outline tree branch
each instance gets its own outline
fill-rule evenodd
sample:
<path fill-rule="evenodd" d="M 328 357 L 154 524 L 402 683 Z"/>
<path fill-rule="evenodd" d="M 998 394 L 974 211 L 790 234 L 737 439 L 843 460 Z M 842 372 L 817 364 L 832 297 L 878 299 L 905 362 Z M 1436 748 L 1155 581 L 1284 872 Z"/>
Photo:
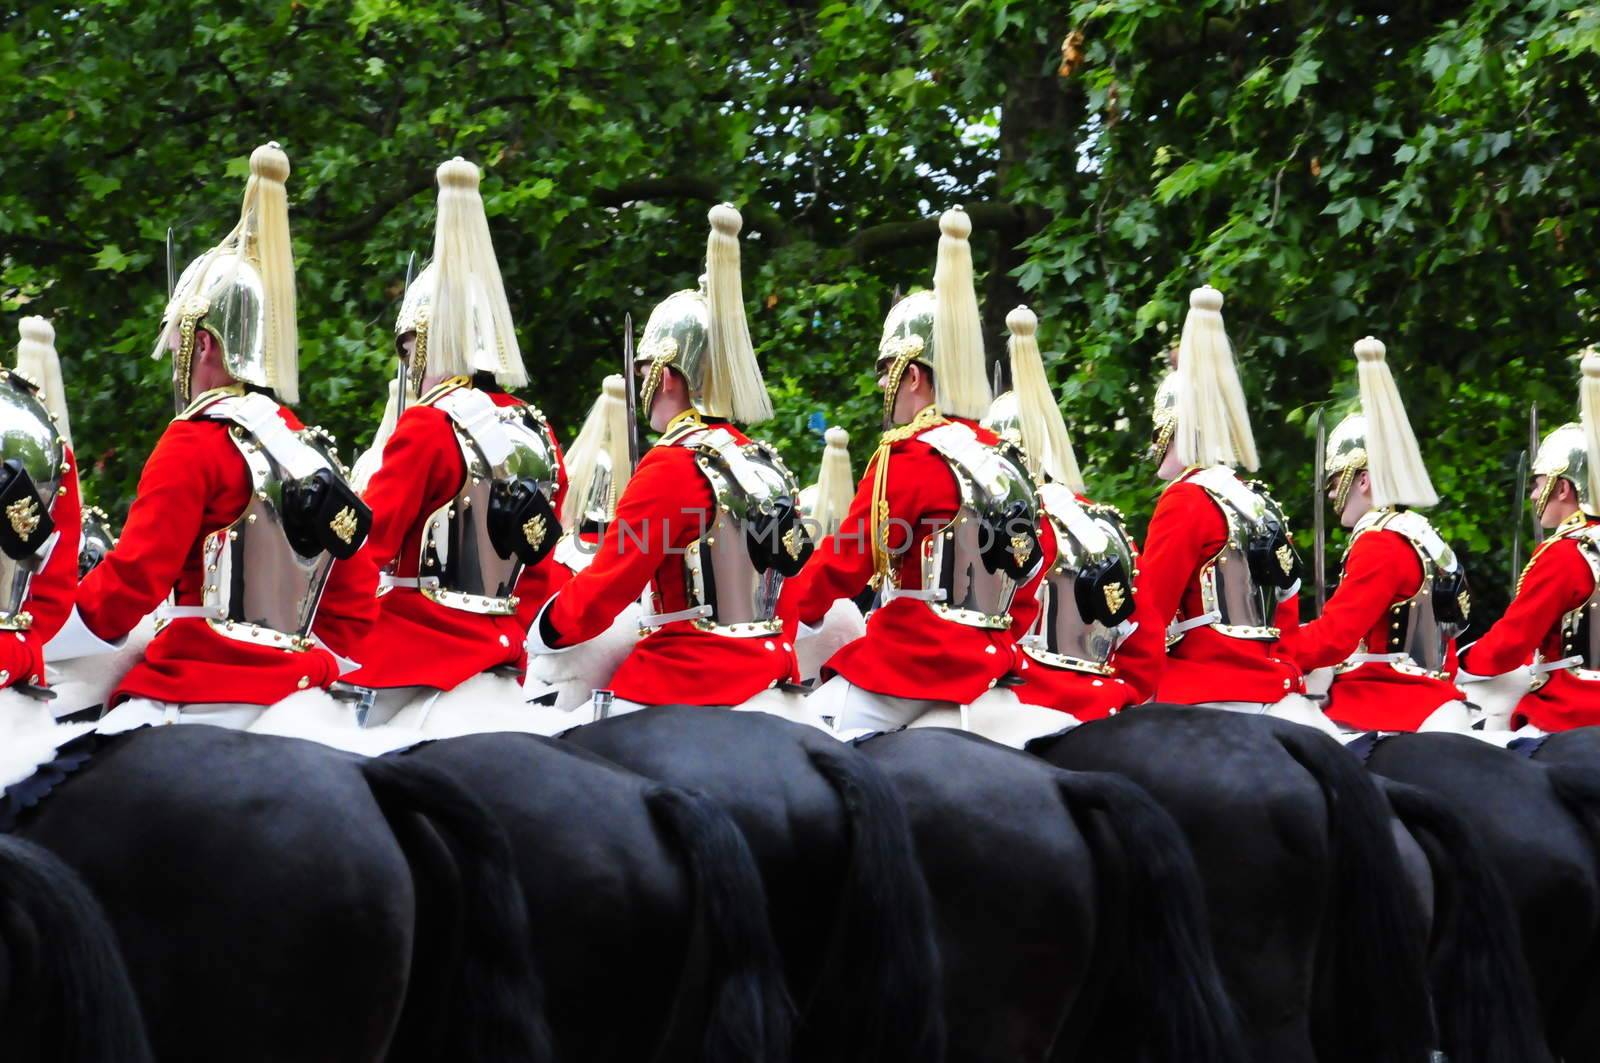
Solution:
<path fill-rule="evenodd" d="M 859 262 L 907 246 L 929 243 L 939 235 L 938 217 L 908 221 L 885 223 L 861 229 L 846 245 Z M 1024 226 L 1023 212 L 1013 204 L 1001 202 L 980 202 L 965 208 L 973 224 L 975 234 L 987 231 L 1013 232 Z"/>
<path fill-rule="evenodd" d="M 721 186 L 713 180 L 689 175 L 641 179 L 623 183 L 611 189 L 594 189 L 589 198 L 598 207 L 621 208 L 640 201 L 669 200 L 710 203 L 721 202 L 724 198 Z M 743 212 L 753 228 L 765 234 L 773 246 L 781 246 L 791 241 L 789 226 L 778 213 L 763 205 L 752 202 L 746 204 Z"/>

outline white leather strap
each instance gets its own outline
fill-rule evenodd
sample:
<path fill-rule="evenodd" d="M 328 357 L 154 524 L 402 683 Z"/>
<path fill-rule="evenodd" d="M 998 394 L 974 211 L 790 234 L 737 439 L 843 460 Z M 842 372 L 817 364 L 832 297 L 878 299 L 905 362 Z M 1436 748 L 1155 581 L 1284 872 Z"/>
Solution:
<path fill-rule="evenodd" d="M 1554 661 L 1542 661 L 1532 664 L 1529 669 L 1531 674 L 1536 675 L 1562 670 L 1582 665 L 1584 658 L 1579 654 Z"/>
<path fill-rule="evenodd" d="M 1168 627 L 1169 637 L 1178 637 L 1192 630 L 1220 622 L 1222 618 L 1220 612 L 1212 611 L 1198 616 L 1182 620 L 1175 619 Z"/>
<path fill-rule="evenodd" d="M 1345 663 L 1354 664 L 1382 663 L 1387 664 L 1400 664 L 1410 660 L 1409 655 L 1402 653 L 1387 653 L 1383 654 L 1365 653 L 1355 653 L 1346 659 Z"/>
<path fill-rule="evenodd" d="M 169 620 L 187 618 L 210 619 L 223 619 L 223 614 L 218 608 L 205 606 L 181 606 L 168 604 L 158 607 L 153 614 L 157 620 Z"/>
<path fill-rule="evenodd" d="M 435 405 L 449 416 L 474 443 L 491 466 L 500 465 L 511 452 L 511 443 L 499 417 L 499 409 L 486 394 L 471 388 L 458 388 L 438 399 Z"/>
<path fill-rule="evenodd" d="M 439 586 L 439 579 L 435 577 L 399 577 L 389 573 L 380 573 L 378 583 L 380 589 L 385 589 L 398 587 L 411 589 L 432 588 Z"/>
<path fill-rule="evenodd" d="M 641 621 L 643 626 L 653 629 L 657 629 L 673 622 L 710 617 L 714 611 L 710 605 L 703 605 L 663 614 L 646 614 Z"/>
<path fill-rule="evenodd" d="M 886 604 L 898 598 L 903 598 L 931 602 L 942 602 L 946 600 L 947 594 L 943 588 L 921 589 L 909 589 L 887 586 L 882 590 L 882 602 Z"/>
<path fill-rule="evenodd" d="M 256 440 L 272 459 L 292 477 L 297 479 L 312 475 L 326 466 L 324 462 L 282 419 L 277 402 L 257 392 L 241 396 L 227 398 L 211 405 L 205 412 L 212 417 L 221 417 L 241 426 Z"/>

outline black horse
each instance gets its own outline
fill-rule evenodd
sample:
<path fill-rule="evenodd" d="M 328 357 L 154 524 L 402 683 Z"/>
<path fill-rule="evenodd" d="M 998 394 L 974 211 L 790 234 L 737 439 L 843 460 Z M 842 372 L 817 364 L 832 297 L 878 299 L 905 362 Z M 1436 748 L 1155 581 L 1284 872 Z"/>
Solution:
<path fill-rule="evenodd" d="M 1592 843 L 1600 848 L 1600 728 L 1586 727 L 1553 735 L 1533 745 L 1530 751 L 1534 760 L 1548 768 L 1551 784 L 1564 803 L 1585 827 Z M 1600 926 L 1591 926 L 1587 953 L 1582 960 L 1576 976 L 1563 990 L 1557 1008 L 1572 1019 L 1561 1034 L 1560 1044 L 1567 1060 L 1600 1057 Z"/>
<path fill-rule="evenodd" d="M 79 874 L 101 901 L 120 942 L 156 1054 L 161 1060 L 304 1061 L 514 1060 L 541 1063 L 551 1059 L 537 978 L 529 958 L 524 908 L 504 834 L 487 812 L 441 772 L 422 764 L 361 760 L 311 743 L 194 726 L 151 728 L 101 741 L 92 758 L 19 817 L 17 832 L 52 851 Z"/>
<path fill-rule="evenodd" d="M 21 839 L 0 835 L 0 1056 L 15 1063 L 154 1063 L 140 1013 L 114 934 L 97 902 L 76 875 L 49 852 Z"/>
<path fill-rule="evenodd" d="M 943 1058 L 939 968 L 926 888 L 916 858 L 905 811 L 884 775 L 864 755 L 813 729 L 759 713 L 659 707 L 577 728 L 563 738 L 655 780 L 704 792 L 733 816 L 756 858 L 767 893 L 772 926 L 782 954 L 788 985 L 800 1011 L 795 1057 L 829 1063 L 934 1063 Z"/>
<path fill-rule="evenodd" d="M 544 981 L 556 1058 L 594 1063 L 648 1060 L 658 1063 L 776 1063 L 788 1057 L 790 1010 L 759 873 L 738 829 L 721 809 L 704 798 L 646 779 L 571 744 L 524 734 L 486 734 L 436 741 L 395 757 L 445 770 L 482 801 L 503 825 L 513 848 Z"/>
<path fill-rule="evenodd" d="M 1365 1063 L 1411 1063 L 1426 1058 L 1436 1041 L 1427 998 L 1425 923 L 1416 888 L 1396 851 L 1391 814 L 1375 784 L 1337 743 L 1313 730 L 1270 718 L 1187 708 L 1152 706 L 1086 725 L 1036 745 L 1034 751 L 1061 768 L 1119 773 L 1138 783 L 1178 821 L 1201 871 L 1217 956 L 1253 1059 L 1261 1063 L 1361 1060 Z"/>
<path fill-rule="evenodd" d="M 1212 955 L 1201 884 L 1185 841 L 1172 819 L 1133 783 L 1114 775 L 1067 772 L 1012 750 L 960 732 L 924 728 L 874 737 L 858 746 L 882 768 L 904 800 L 932 898 L 944 975 L 944 1004 L 950 1058 L 968 1061 L 1183 1061 L 1187 1063 L 1237 1063 L 1244 1056 L 1231 1006 Z"/>

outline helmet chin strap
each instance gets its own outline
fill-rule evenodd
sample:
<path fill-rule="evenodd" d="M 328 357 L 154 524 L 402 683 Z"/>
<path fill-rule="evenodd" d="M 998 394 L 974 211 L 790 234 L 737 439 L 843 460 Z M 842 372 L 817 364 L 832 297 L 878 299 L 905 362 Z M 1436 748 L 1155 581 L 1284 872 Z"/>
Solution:
<path fill-rule="evenodd" d="M 1361 466 L 1351 465 L 1342 471 L 1336 487 L 1334 503 L 1334 510 L 1336 515 L 1342 515 L 1348 502 L 1357 475 L 1361 470 Z"/>
<path fill-rule="evenodd" d="M 1546 474 L 1546 482 L 1534 504 L 1534 514 L 1536 519 L 1541 519 L 1553 496 L 1557 483 L 1562 477 L 1556 474 Z"/>
<path fill-rule="evenodd" d="M 883 409 L 883 427 L 886 429 L 894 427 L 894 410 L 903 377 L 914 359 L 916 352 L 908 350 L 896 356 L 890 364 L 886 372 L 885 391 Z"/>

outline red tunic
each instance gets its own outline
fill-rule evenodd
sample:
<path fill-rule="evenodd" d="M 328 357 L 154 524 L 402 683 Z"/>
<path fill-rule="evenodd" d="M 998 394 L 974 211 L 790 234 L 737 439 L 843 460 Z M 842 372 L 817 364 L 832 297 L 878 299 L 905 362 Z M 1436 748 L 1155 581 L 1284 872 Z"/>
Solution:
<path fill-rule="evenodd" d="M 1303 670 L 1339 665 L 1355 652 L 1385 653 L 1392 607 L 1413 597 L 1421 587 L 1424 572 L 1415 547 L 1399 532 L 1381 529 L 1358 535 L 1346 557 L 1341 583 L 1320 618 L 1286 635 L 1279 648 Z M 1376 731 L 1414 731 L 1441 705 L 1464 697 L 1451 681 L 1407 674 L 1386 663 L 1370 662 L 1335 676 L 1325 711 L 1330 718 L 1347 727 Z M 1454 645 L 1447 651 L 1447 665 L 1454 671 Z"/>
<path fill-rule="evenodd" d="M 429 600 L 416 587 L 392 587 L 378 599 L 378 616 L 359 671 L 348 677 L 353 684 L 375 687 L 424 686 L 448 691 L 473 676 L 501 665 L 522 667 L 526 627 L 519 615 L 490 615 L 459 610 Z M 466 464 L 450 417 L 431 403 L 459 386 L 442 385 L 421 402 L 405 409 L 383 450 L 381 464 L 366 488 L 365 499 L 373 511 L 372 529 L 361 555 L 375 570 L 391 566 L 398 578 L 414 579 L 418 573 L 423 531 L 428 517 L 453 499 L 466 481 Z M 515 397 L 493 391 L 486 393 L 498 406 L 521 405 Z"/>
<path fill-rule="evenodd" d="M 63 475 L 49 511 L 56 528 L 56 540 L 44 565 L 29 582 L 28 593 L 20 607 L 33 618 L 27 631 L 0 632 L 0 688 L 24 681 L 35 686 L 44 686 L 43 647 L 61 628 L 72 611 L 77 584 L 77 567 L 81 528 L 81 502 L 75 459 L 69 447 L 66 452 L 67 471 Z"/>
<path fill-rule="evenodd" d="M 712 490 L 689 447 L 660 442 L 646 452 L 619 499 L 615 519 L 608 524 L 590 563 L 550 600 L 543 624 L 554 630 L 556 649 L 586 641 L 602 633 L 629 604 L 639 599 L 648 585 L 654 588 L 653 612 L 664 615 L 689 608 L 684 571 L 684 550 L 710 528 L 715 502 Z M 768 637 L 735 637 L 697 629 L 691 620 L 679 620 L 649 632 L 635 646 L 609 682 L 617 697 L 645 704 L 735 705 L 783 681 L 798 680 L 792 644 L 781 632 Z M 742 445 L 750 440 L 732 424 L 709 422 L 731 433 Z"/>
<path fill-rule="evenodd" d="M 1067 712 L 1084 722 L 1102 718 L 1150 698 L 1164 655 L 1164 625 L 1152 617 L 1145 601 L 1136 594 L 1131 621 L 1137 626 L 1113 652 L 1110 662 L 1114 674 L 1104 677 L 1045 664 L 1019 651 L 1017 668 L 1023 681 L 1014 691 L 1021 701 Z M 1040 575 L 1021 592 L 1013 611 L 1013 635 L 1019 639 L 1026 634 L 1036 620 L 1040 608 L 1036 588 L 1059 553 L 1053 526 L 1049 520 L 1043 520 L 1041 540 L 1046 556 Z M 1137 575 L 1139 558 L 1136 544 L 1131 541 Z M 1093 504 L 1080 495 L 1079 502 Z"/>
<path fill-rule="evenodd" d="M 871 612 L 864 636 L 839 649 L 824 665 L 823 675 L 836 673 L 862 689 L 896 697 L 971 703 L 1013 668 L 1016 651 L 1013 632 L 968 626 L 940 617 L 926 601 L 897 597 Z M 887 501 L 891 518 L 887 537 L 901 588 L 922 589 L 920 550 L 928 535 L 953 519 L 959 507 L 959 488 L 947 461 L 919 433 L 893 443 L 888 455 Z M 803 571 L 784 586 L 784 613 L 808 624 L 817 624 L 835 600 L 859 595 L 873 574 L 870 517 L 876 461 L 870 462 L 838 531 L 821 542 Z M 997 445 L 999 437 L 967 420 L 982 442 Z"/>
<path fill-rule="evenodd" d="M 247 465 L 229 436 L 230 423 L 191 416 L 171 421 L 147 462 L 125 525 L 114 549 L 84 578 L 78 593 L 78 610 L 89 631 L 110 642 L 123 637 L 172 593 L 178 606 L 199 606 L 204 576 L 202 554 L 204 538 L 240 518 L 249 503 L 251 482 Z M 339 677 L 339 666 L 333 655 L 320 647 L 299 651 L 254 645 L 218 635 L 203 618 L 170 620 L 156 635 L 110 699 L 110 705 L 134 696 L 181 704 L 233 702 L 266 706 L 309 686 L 326 687 Z M 358 660 L 374 611 L 371 602 L 375 573 L 357 557 L 332 566 L 316 618 L 313 632 L 338 654 Z M 279 414 L 292 430 L 304 427 L 291 411 L 280 405 Z"/>
<path fill-rule="evenodd" d="M 1199 581 L 1200 570 L 1227 544 L 1227 526 L 1223 511 L 1202 487 L 1186 482 L 1187 473 L 1162 492 L 1150 523 L 1135 589 L 1136 600 L 1148 606 L 1150 622 L 1164 632 L 1173 619 L 1200 616 L 1204 611 Z M 1166 655 L 1164 668 L 1140 666 L 1139 674 L 1156 677 L 1154 700 L 1177 705 L 1222 701 L 1275 703 L 1291 692 L 1304 692 L 1303 674 L 1293 662 L 1279 653 L 1273 643 L 1228 637 L 1207 626 L 1189 631 Z M 1280 604 L 1273 622 L 1282 632 L 1291 631 L 1297 623 L 1298 598 L 1294 595 Z"/>
<path fill-rule="evenodd" d="M 1535 650 L 1542 650 L 1543 659 L 1554 661 L 1565 657 L 1560 628 L 1562 617 L 1585 603 L 1595 590 L 1595 578 L 1576 541 L 1564 535 L 1548 540 L 1535 554 L 1505 615 L 1483 636 L 1464 651 L 1462 669 L 1477 675 L 1494 676 L 1530 663 Z M 1526 722 L 1551 733 L 1600 723 L 1600 684 L 1580 679 L 1564 669 L 1547 673 L 1547 681 L 1521 699 L 1513 715 L 1512 727 Z"/>

